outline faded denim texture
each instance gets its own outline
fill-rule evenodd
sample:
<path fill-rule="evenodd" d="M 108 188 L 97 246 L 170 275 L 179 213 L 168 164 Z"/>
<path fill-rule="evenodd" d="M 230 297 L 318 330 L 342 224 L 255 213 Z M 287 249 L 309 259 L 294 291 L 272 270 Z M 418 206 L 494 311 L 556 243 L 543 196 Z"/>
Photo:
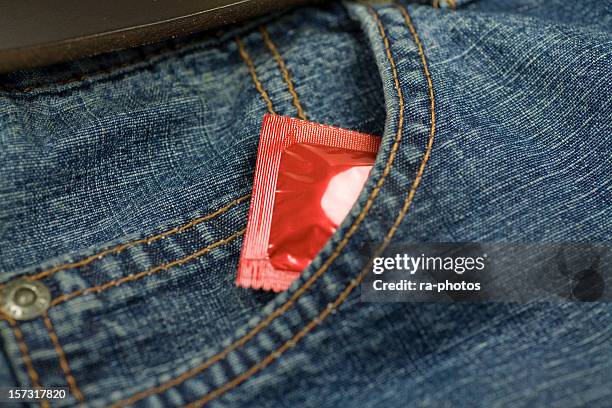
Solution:
<path fill-rule="evenodd" d="M 611 229 L 612 9 L 611 1 L 482 1 L 427 2 L 392 4 L 335 3 L 299 9 L 214 33 L 0 78 L 0 282 L 31 274 L 49 287 L 54 300 L 47 317 L 13 324 L 0 320 L 0 331 L 6 359 L 0 378 L 20 386 L 71 387 L 71 399 L 51 402 L 53 406 L 157 406 L 199 405 L 244 407 L 315 406 L 319 407 L 442 406 L 610 406 L 612 392 L 612 305 L 604 303 L 572 304 L 360 304 L 358 280 L 366 262 L 360 254 L 363 242 L 569 242 L 609 242 Z M 349 216 L 299 280 L 284 294 L 271 294 L 238 288 L 233 285 L 246 220 L 260 126 L 269 104 L 276 113 L 298 117 L 298 105 L 309 120 L 383 136 L 382 147 L 368 182 Z M 289 76 L 279 67 L 275 53 L 281 58 Z M 245 53 L 257 77 L 254 82 Z"/>

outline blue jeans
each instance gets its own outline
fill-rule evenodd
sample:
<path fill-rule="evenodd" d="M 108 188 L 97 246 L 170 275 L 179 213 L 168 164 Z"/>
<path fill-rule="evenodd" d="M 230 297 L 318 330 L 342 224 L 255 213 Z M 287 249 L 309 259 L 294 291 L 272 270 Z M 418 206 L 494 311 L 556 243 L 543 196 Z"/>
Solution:
<path fill-rule="evenodd" d="M 53 299 L 47 313 L 28 321 L 1 320 L 0 378 L 5 386 L 69 388 L 71 398 L 50 402 L 54 406 L 182 406 L 186 404 L 239 407 L 522 406 L 609 406 L 612 396 L 612 306 L 606 303 L 369 304 L 359 302 L 359 280 L 368 260 L 359 255 L 364 242 L 609 242 L 612 229 L 611 184 L 612 5 L 605 1 L 447 1 L 389 4 L 336 3 L 302 8 L 211 33 L 27 72 L 0 77 L 0 281 L 5 284 L 25 275 L 46 285 Z M 261 120 L 268 111 L 382 136 L 382 146 L 367 184 L 347 219 L 287 293 L 275 294 L 236 288 L 233 283 L 245 227 Z"/>

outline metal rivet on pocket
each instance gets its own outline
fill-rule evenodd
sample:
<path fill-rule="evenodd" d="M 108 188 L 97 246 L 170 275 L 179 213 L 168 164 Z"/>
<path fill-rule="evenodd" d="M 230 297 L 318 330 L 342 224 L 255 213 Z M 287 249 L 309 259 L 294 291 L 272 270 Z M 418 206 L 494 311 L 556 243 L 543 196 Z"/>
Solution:
<path fill-rule="evenodd" d="M 38 281 L 30 281 L 23 279 L 17 279 L 6 284 L 0 293 L 0 309 L 8 316 L 16 320 L 26 320 L 33 319 L 42 315 L 48 309 L 51 299 L 49 290 L 45 285 Z"/>

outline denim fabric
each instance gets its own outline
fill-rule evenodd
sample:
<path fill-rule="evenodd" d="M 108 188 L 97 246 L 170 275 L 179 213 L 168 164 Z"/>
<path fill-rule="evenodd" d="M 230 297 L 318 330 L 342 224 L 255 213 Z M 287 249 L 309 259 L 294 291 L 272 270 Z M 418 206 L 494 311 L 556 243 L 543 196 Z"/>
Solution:
<path fill-rule="evenodd" d="M 403 3 L 406 7 L 391 4 L 335 3 L 298 9 L 220 32 L 37 70 L 6 75 L 0 79 L 0 282 L 31 274 L 49 287 L 54 300 L 48 317 L 18 323 L 24 342 L 9 322 L 0 320 L 0 331 L 14 382 L 26 388 L 37 380 L 43 387 L 71 387 L 72 397 L 53 406 L 102 405 L 179 406 L 194 402 L 218 407 L 341 406 L 609 406 L 612 396 L 612 307 L 608 304 L 368 304 L 359 302 L 359 276 L 367 261 L 360 254 L 364 242 L 453 242 L 610 242 L 611 220 L 611 123 L 612 2 L 592 1 L 481 0 Z M 260 125 L 271 104 L 277 114 L 297 116 L 299 105 L 309 120 L 383 136 L 382 146 L 367 184 L 347 219 L 291 289 L 281 294 L 257 292 L 233 286 L 247 214 Z M 288 72 L 281 69 L 273 51 L 277 51 Z M 245 50 L 257 77 L 244 61 Z M 258 28 L 262 23 L 274 46 Z"/>

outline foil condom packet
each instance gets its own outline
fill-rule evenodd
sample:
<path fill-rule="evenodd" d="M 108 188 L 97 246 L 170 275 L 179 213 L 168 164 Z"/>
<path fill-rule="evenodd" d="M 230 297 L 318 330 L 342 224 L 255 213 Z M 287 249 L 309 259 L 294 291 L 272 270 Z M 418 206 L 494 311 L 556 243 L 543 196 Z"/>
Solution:
<path fill-rule="evenodd" d="M 281 291 L 287 289 L 315 257 L 351 209 L 363 187 L 373 165 L 380 145 L 380 138 L 362 133 L 277 115 L 265 115 L 260 137 L 249 216 L 236 281 L 236 285 L 248 288 Z"/>

